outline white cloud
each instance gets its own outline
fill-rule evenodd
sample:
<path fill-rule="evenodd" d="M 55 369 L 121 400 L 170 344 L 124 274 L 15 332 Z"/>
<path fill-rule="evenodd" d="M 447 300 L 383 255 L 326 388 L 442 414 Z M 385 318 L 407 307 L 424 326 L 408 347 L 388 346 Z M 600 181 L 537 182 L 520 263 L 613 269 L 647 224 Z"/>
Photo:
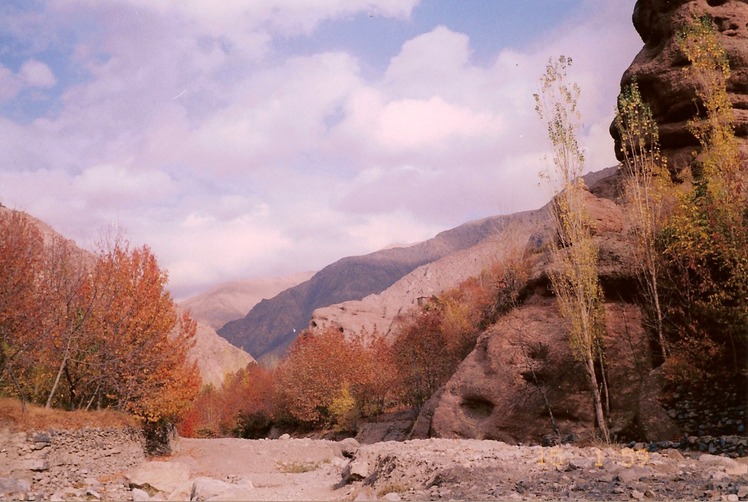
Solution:
<path fill-rule="evenodd" d="M 23 63 L 19 71 L 19 75 L 25 84 L 31 87 L 50 88 L 56 86 L 57 80 L 52 71 L 47 64 L 33 59 L 29 59 Z"/>
<path fill-rule="evenodd" d="M 473 62 L 470 37 L 442 25 L 406 41 L 381 75 L 370 77 L 360 70 L 366 63 L 343 51 L 289 55 L 271 47 L 274 37 L 312 33 L 320 23 L 361 13 L 407 20 L 417 1 L 382 0 L 252 1 L 227 0 L 218 4 L 199 0 L 119 1 L 67 0 L 47 5 L 57 16 L 61 33 L 75 24 L 81 9 L 90 17 L 82 37 L 71 42 L 72 64 L 85 76 L 70 85 L 32 54 L 18 73 L 0 65 L 0 102 L 10 103 L 27 86 L 45 89 L 55 85 L 65 90 L 53 113 L 25 124 L 0 117 L 0 202 L 29 210 L 67 235 L 82 240 L 114 220 L 126 226 L 134 242 L 151 244 L 180 292 L 191 292 L 214 281 L 316 268 L 347 255 L 369 252 L 396 242 L 413 242 L 470 218 L 539 207 L 549 194 L 537 186 L 547 142 L 543 125 L 534 114 L 532 97 L 548 57 L 564 53 L 574 56 L 573 76 L 581 85 L 588 169 L 607 167 L 614 157 L 607 131 L 620 76 L 640 44 L 628 21 L 634 2 L 587 0 L 582 14 L 533 47 L 501 51 L 487 65 Z"/>

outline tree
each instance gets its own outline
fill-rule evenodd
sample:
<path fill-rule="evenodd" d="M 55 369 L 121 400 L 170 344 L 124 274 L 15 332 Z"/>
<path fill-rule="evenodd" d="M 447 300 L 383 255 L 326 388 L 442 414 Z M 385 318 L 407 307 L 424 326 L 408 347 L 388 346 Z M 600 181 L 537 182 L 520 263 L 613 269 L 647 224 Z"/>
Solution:
<path fill-rule="evenodd" d="M 175 305 L 165 288 L 167 276 L 159 267 L 155 257 L 147 246 L 130 250 L 127 243 L 116 242 L 113 247 L 100 253 L 93 274 L 94 288 L 97 292 L 88 331 L 89 341 L 87 349 L 92 357 L 87 364 L 92 365 L 92 379 L 87 390 L 90 400 L 134 414 L 148 422 L 176 421 L 181 413 L 188 409 L 199 388 L 200 380 L 196 365 L 187 363 L 187 354 L 194 342 L 196 324 L 187 313 L 177 316 Z"/>
<path fill-rule="evenodd" d="M 670 294 L 681 301 L 674 308 L 673 317 L 684 319 L 675 326 L 679 363 L 686 378 L 693 378 L 694 372 L 707 377 L 725 364 L 714 364 L 721 359 L 734 372 L 745 368 L 748 337 L 748 194 L 746 190 L 748 166 L 740 160 L 739 148 L 733 127 L 734 115 L 727 88 L 730 71 L 728 58 L 717 37 L 712 18 L 705 16 L 695 19 L 677 34 L 678 46 L 690 63 L 683 69 L 696 83 L 695 118 L 690 121 L 690 130 L 699 141 L 701 150 L 692 163 L 693 188 L 682 197 L 679 207 L 664 232 L 665 254 L 668 262 L 671 281 Z"/>
<path fill-rule="evenodd" d="M 45 248 L 44 257 L 44 273 L 41 281 L 45 299 L 43 307 L 47 318 L 47 337 L 40 351 L 41 361 L 47 361 L 50 369 L 54 371 L 56 361 L 57 369 L 46 400 L 46 408 L 52 408 L 63 374 L 70 371 L 68 365 L 71 359 L 78 352 L 82 341 L 85 324 L 92 314 L 95 295 L 93 290 L 92 271 L 93 259 L 86 253 L 78 249 L 70 242 L 58 236 L 53 236 Z"/>
<path fill-rule="evenodd" d="M 578 86 L 567 82 L 567 70 L 571 65 L 572 60 L 561 55 L 557 62 L 550 60 L 541 79 L 541 92 L 535 95 L 536 111 L 542 120 L 546 120 L 548 136 L 551 142 L 553 151 L 554 175 L 563 190 L 554 197 L 553 214 L 557 239 L 551 249 L 554 265 L 549 274 L 559 310 L 567 325 L 570 346 L 575 357 L 583 366 L 590 386 L 597 425 L 604 441 L 609 442 L 610 438 L 602 396 L 607 394 L 604 364 L 604 322 L 603 295 L 597 272 L 598 249 L 592 237 L 591 222 L 584 205 L 584 183 L 582 179 L 584 157 L 578 143 L 577 134 L 580 127 L 580 120 L 577 104 L 580 92 Z"/>
<path fill-rule="evenodd" d="M 663 361 L 667 358 L 668 350 L 664 332 L 664 313 L 661 303 L 660 279 L 662 266 L 661 250 L 656 242 L 665 224 L 664 198 L 671 187 L 670 177 L 666 167 L 666 161 L 660 154 L 658 128 L 650 109 L 644 102 L 635 81 L 619 95 L 615 125 L 620 138 L 623 157 L 621 168 L 626 212 L 632 227 L 634 259 L 639 268 L 638 276 L 642 286 L 642 291 L 650 316 Z"/>
<path fill-rule="evenodd" d="M 340 395 L 343 387 L 350 384 L 354 371 L 351 349 L 340 330 L 329 328 L 319 333 L 303 332 L 291 346 L 287 355 L 276 370 L 275 395 L 276 414 L 281 418 L 312 426 L 320 426 L 329 423 L 331 405 L 336 396 Z"/>
<path fill-rule="evenodd" d="M 43 258 L 43 240 L 40 232 L 26 215 L 20 212 L 1 209 L 0 214 L 0 390 L 11 388 L 18 394 L 24 404 L 26 400 L 29 374 L 33 369 L 33 351 L 41 341 L 41 336 L 38 326 L 42 304 L 39 293 L 38 279 L 42 272 Z"/>

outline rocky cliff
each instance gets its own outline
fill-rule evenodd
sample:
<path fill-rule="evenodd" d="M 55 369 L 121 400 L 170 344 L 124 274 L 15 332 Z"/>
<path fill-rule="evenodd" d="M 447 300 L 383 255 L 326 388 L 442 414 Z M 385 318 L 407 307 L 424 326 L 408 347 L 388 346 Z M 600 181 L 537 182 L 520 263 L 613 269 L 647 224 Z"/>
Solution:
<path fill-rule="evenodd" d="M 659 127 L 662 152 L 667 156 L 670 169 L 674 172 L 679 172 L 690 165 L 698 142 L 688 129 L 688 122 L 697 111 L 696 83 L 683 68 L 689 63 L 677 47 L 676 33 L 697 16 L 709 14 L 716 23 L 720 43 L 725 47 L 731 67 L 731 76 L 728 82 L 728 90 L 734 110 L 736 135 L 742 139 L 743 158 L 748 162 L 748 49 L 748 2 L 744 0 L 638 0 L 633 15 L 634 26 L 644 42 L 644 46 L 624 74 L 621 81 L 622 89 L 637 80 L 643 99 L 652 109 L 654 117 Z M 611 128 L 614 138 L 617 133 Z"/>
<path fill-rule="evenodd" d="M 580 377 L 552 297 L 548 293 L 548 270 L 555 265 L 537 258 L 536 273 L 530 285 L 532 292 L 526 301 L 481 335 L 472 353 L 461 363 L 453 377 L 422 411 L 414 432 L 419 435 L 500 439 L 513 442 L 538 441 L 555 429 L 555 439 L 590 437 L 595 425 L 586 383 Z M 676 391 L 673 396 L 689 395 L 689 399 L 666 398 L 661 371 L 653 369 L 648 339 L 643 328 L 642 314 L 632 299 L 637 284 L 627 238 L 626 222 L 615 203 L 597 196 L 615 194 L 615 178 L 596 180 L 607 188 L 593 190 L 586 202 L 588 212 L 598 223 L 595 238 L 600 251 L 599 276 L 606 295 L 606 362 L 611 393 L 610 406 L 611 432 L 618 438 L 673 439 L 690 434 L 707 435 L 723 433 L 745 434 L 745 390 L 738 381 L 731 390 L 702 389 L 700 393 Z M 675 33 L 697 16 L 709 14 L 716 23 L 720 42 L 725 46 L 733 70 L 727 87 L 735 112 L 735 134 L 740 138 L 744 163 L 748 161 L 748 1 L 705 0 L 639 0 L 632 19 L 645 44 L 622 79 L 622 87 L 636 80 L 659 125 L 662 148 L 674 173 L 691 167 L 698 142 L 688 130 L 688 121 L 698 114 L 695 83 L 683 69 L 688 63 L 676 46 Z M 732 403 L 742 391 L 743 402 Z M 715 409 L 709 401 L 720 402 Z"/>
<path fill-rule="evenodd" d="M 567 438 L 589 438 L 594 428 L 594 415 L 584 374 L 569 349 L 568 337 L 551 292 L 548 273 L 555 265 L 542 250 L 542 243 L 553 238 L 553 232 L 548 224 L 527 243 L 527 257 L 535 264 L 527 299 L 480 336 L 474 349 L 460 365 L 443 390 L 434 397 L 422 412 L 416 434 L 443 437 L 461 437 L 502 440 L 509 442 L 537 442 Z M 626 223 L 621 209 L 612 201 L 588 191 L 585 198 L 586 209 L 594 224 L 594 239 L 599 249 L 599 275 L 606 297 L 606 343 L 608 384 L 613 391 L 610 406 L 613 433 L 620 437 L 638 437 L 639 389 L 652 369 L 648 339 L 642 327 L 642 314 L 632 300 L 637 286 L 632 256 L 625 237 Z M 595 193 L 608 194 L 616 183 L 616 170 L 607 170 L 603 176 L 597 175 L 590 186 Z M 546 215 L 550 205 L 543 209 Z"/>

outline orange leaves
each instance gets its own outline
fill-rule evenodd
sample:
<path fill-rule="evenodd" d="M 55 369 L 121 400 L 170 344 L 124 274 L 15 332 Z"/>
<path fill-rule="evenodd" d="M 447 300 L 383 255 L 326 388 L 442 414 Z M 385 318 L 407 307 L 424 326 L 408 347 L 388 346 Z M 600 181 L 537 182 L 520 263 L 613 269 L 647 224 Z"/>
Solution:
<path fill-rule="evenodd" d="M 340 331 L 330 328 L 318 334 L 303 333 L 292 346 L 287 357 L 276 370 L 275 399 L 276 416 L 311 425 L 332 425 L 341 418 L 349 421 L 348 413 L 335 415 L 333 409 L 340 409 L 341 403 L 355 401 L 355 416 L 366 416 L 378 413 L 385 407 L 395 379 L 390 349 L 384 341 L 375 334 L 367 347 L 360 338 L 346 338 Z"/>
<path fill-rule="evenodd" d="M 190 404 L 200 385 L 197 369 L 185 361 L 194 337 L 195 323 L 186 314 L 178 319 L 173 301 L 165 289 L 167 277 L 148 248 L 131 249 L 119 240 L 95 257 L 78 249 L 70 242 L 52 234 L 43 239 L 35 223 L 22 213 L 3 210 L 0 214 L 0 392 L 68 408 L 113 407 L 128 411 L 148 421 L 175 420 Z"/>
<path fill-rule="evenodd" d="M 169 293 L 165 290 L 166 276 L 159 268 L 155 257 L 147 247 L 131 250 L 119 243 L 99 256 L 93 275 L 97 293 L 92 320 L 91 349 L 96 353 L 94 363 L 98 371 L 97 385 L 99 395 L 106 395 L 111 404 L 150 421 L 173 420 L 188 408 L 199 387 L 199 377 L 196 368 L 186 362 L 187 352 L 193 342 L 196 327 L 194 322 L 186 313 L 177 319 L 175 307 Z"/>
<path fill-rule="evenodd" d="M 273 372 L 252 363 L 242 370 L 227 376 L 220 390 L 208 385 L 203 388 L 178 426 L 180 434 L 187 437 L 239 436 L 253 438 L 265 437 L 269 430 L 273 405 Z"/>

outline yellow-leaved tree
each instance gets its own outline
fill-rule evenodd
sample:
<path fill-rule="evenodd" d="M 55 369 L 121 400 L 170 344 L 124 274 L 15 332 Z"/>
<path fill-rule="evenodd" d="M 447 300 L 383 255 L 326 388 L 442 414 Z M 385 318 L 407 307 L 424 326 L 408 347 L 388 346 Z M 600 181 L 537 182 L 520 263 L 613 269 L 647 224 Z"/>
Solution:
<path fill-rule="evenodd" d="M 570 347 L 574 356 L 582 365 L 589 384 L 597 425 L 603 442 L 611 441 L 607 421 L 608 395 L 605 376 L 604 343 L 605 326 L 603 304 L 604 298 L 598 275 L 598 249 L 592 237 L 592 224 L 584 203 L 586 188 L 582 179 L 584 158 L 577 137 L 581 124 L 577 104 L 580 93 L 578 86 L 568 81 L 567 70 L 572 64 L 572 59 L 561 55 L 557 61 L 550 60 L 541 79 L 541 93 L 535 94 L 536 110 L 541 119 L 546 121 L 548 136 L 552 145 L 553 159 L 552 179 L 560 185 L 560 192 L 555 196 L 553 215 L 557 237 L 550 247 L 553 261 L 549 275 L 558 308 L 568 330 Z"/>
<path fill-rule="evenodd" d="M 665 159 L 660 152 L 658 127 L 648 105 L 643 101 L 637 82 L 635 81 L 619 95 L 615 126 L 620 138 L 620 146 L 623 157 L 621 168 L 625 212 L 629 220 L 633 242 L 634 263 L 639 267 L 638 277 L 642 286 L 641 290 L 651 327 L 654 332 L 662 360 L 667 358 L 668 348 L 665 336 L 664 310 L 662 305 L 660 279 L 663 267 L 660 249 L 657 242 L 666 221 L 665 199 L 672 193 L 672 184 Z"/>
<path fill-rule="evenodd" d="M 698 140 L 701 148 L 691 167 L 693 188 L 686 193 L 664 233 L 664 254 L 668 261 L 671 296 L 677 300 L 673 306 L 672 318 L 675 322 L 675 372 L 690 378 L 695 374 L 707 377 L 725 369 L 735 372 L 745 370 L 748 341 L 748 166 L 741 160 L 738 141 L 733 127 L 734 115 L 727 88 L 730 72 L 729 60 L 723 46 L 719 42 L 713 21 L 708 15 L 695 19 L 678 33 L 678 46 L 690 63 L 683 69 L 696 84 L 695 117 L 690 123 L 690 130 Z"/>

